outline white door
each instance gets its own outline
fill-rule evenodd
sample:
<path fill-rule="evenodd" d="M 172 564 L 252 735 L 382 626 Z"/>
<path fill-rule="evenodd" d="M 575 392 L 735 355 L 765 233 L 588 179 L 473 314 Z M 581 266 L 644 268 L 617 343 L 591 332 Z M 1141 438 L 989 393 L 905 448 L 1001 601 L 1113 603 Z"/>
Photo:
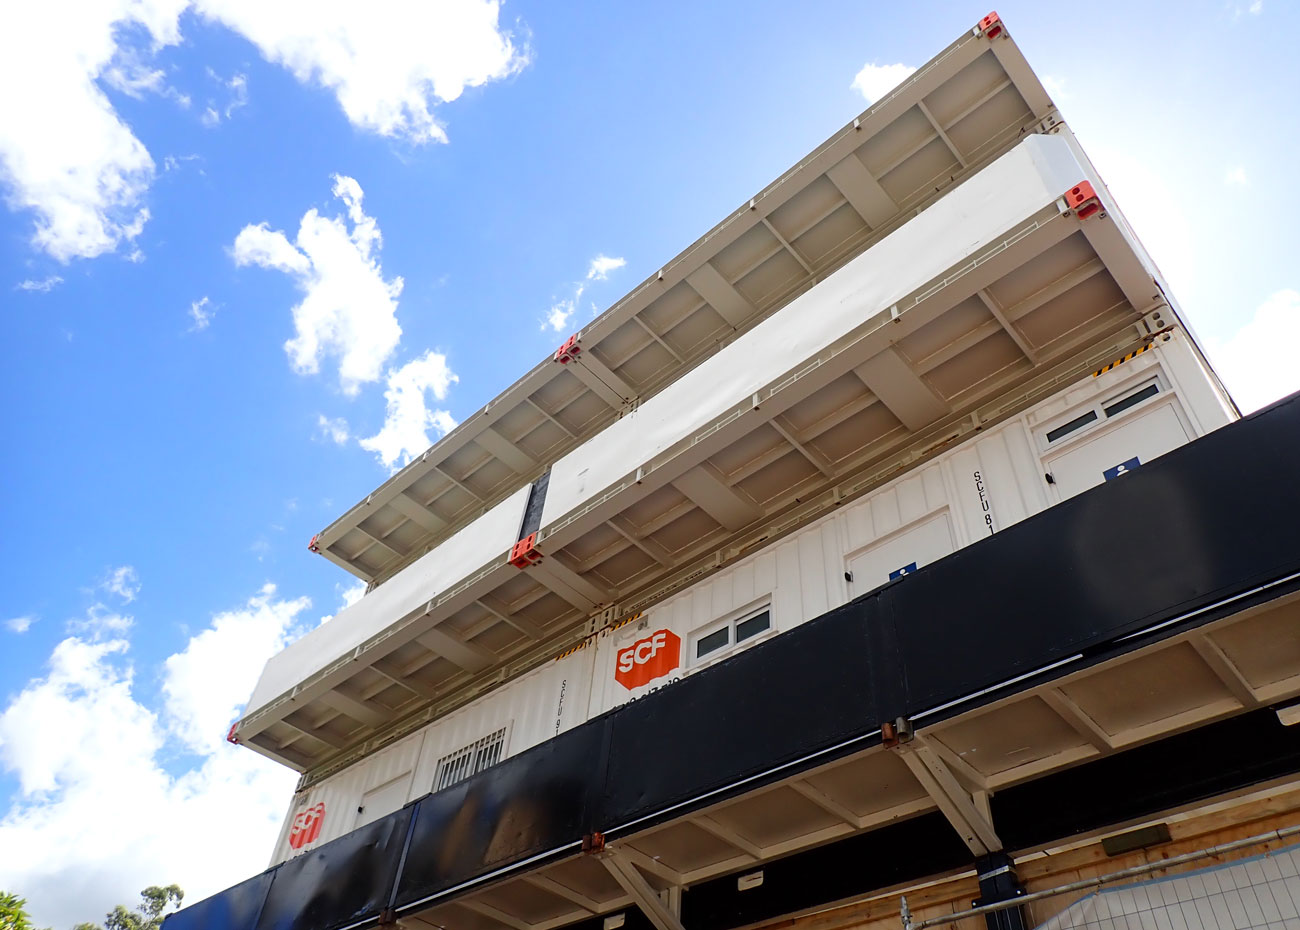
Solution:
<path fill-rule="evenodd" d="M 864 594 L 892 580 L 914 571 L 951 553 L 955 547 L 950 517 L 946 509 L 881 541 L 852 557 L 846 565 L 851 576 L 850 593 L 855 597 Z"/>
<path fill-rule="evenodd" d="M 357 813 L 353 830 L 374 821 L 401 808 L 407 802 L 411 776 L 408 772 L 364 793 Z"/>
<path fill-rule="evenodd" d="M 1110 480 L 1116 479 L 1161 455 L 1188 442 L 1190 437 L 1171 401 L 1150 408 L 1134 417 L 1069 447 L 1045 462 L 1059 496 L 1063 500 Z"/>

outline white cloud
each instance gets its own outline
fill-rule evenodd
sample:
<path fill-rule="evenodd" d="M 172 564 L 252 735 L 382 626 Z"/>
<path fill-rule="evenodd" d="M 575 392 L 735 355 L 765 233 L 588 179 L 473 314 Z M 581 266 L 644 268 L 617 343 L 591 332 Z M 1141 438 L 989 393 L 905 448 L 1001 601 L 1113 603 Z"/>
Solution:
<path fill-rule="evenodd" d="M 122 636 L 130 630 L 134 622 L 132 617 L 111 610 L 102 604 L 96 603 L 87 609 L 85 617 L 70 619 L 67 623 L 67 632 L 81 636 L 87 636 L 96 642 L 101 642 L 108 638 Z"/>
<path fill-rule="evenodd" d="M 211 302 L 208 296 L 204 296 L 200 300 L 192 302 L 189 311 L 189 315 L 192 320 L 191 331 L 199 331 L 208 328 L 217 309 Z"/>
<path fill-rule="evenodd" d="M 1042 77 L 1042 82 L 1049 95 L 1057 105 L 1070 99 L 1070 95 L 1067 90 L 1065 78 L 1045 74 Z"/>
<path fill-rule="evenodd" d="M 133 566 L 125 565 L 111 570 L 100 586 L 105 590 L 120 597 L 124 603 L 130 603 L 136 598 L 141 588 L 137 572 Z"/>
<path fill-rule="evenodd" d="M 8 889 L 26 897 L 36 924 L 63 927 L 104 915 L 114 904 L 133 901 L 145 885 L 176 881 L 191 903 L 260 871 L 273 845 L 297 774 L 224 741 L 224 733 L 266 659 L 293 633 L 307 599 L 282 600 L 269 585 L 237 609 L 220 614 L 163 666 L 164 705 L 156 712 L 142 704 L 125 638 L 92 642 L 73 635 L 54 647 L 45 676 L 31 680 L 0 712 L 0 764 L 16 777 L 20 792 L 0 821 L 0 870 Z M 186 770 L 174 761 L 194 752 L 201 757 Z"/>
<path fill-rule="evenodd" d="M 1300 291 L 1285 288 L 1269 296 L 1255 311 L 1252 317 L 1225 344 L 1208 346 L 1211 360 L 1243 412 L 1253 411 L 1300 389 L 1300 368 L 1295 363 L 1300 354 Z"/>
<path fill-rule="evenodd" d="M 855 76 L 851 86 L 862 94 L 870 104 L 878 101 L 917 70 L 913 67 L 899 63 L 884 65 L 866 63 Z"/>
<path fill-rule="evenodd" d="M 576 304 L 574 299 L 564 299 L 553 303 L 541 327 L 544 331 L 548 326 L 556 332 L 563 332 L 567 327 L 568 322 L 574 313 Z"/>
<path fill-rule="evenodd" d="M 226 105 L 219 110 L 214 103 L 210 103 L 201 115 L 200 120 L 204 126 L 211 128 L 230 118 L 233 112 L 248 104 L 247 76 L 241 73 L 236 73 L 228 80 L 220 78 L 210 67 L 207 71 L 209 77 L 223 87 L 230 94 Z"/>
<path fill-rule="evenodd" d="M 591 262 L 586 276 L 587 280 L 606 280 L 609 272 L 622 268 L 626 265 L 626 260 L 621 257 L 609 257 L 599 253 Z"/>
<path fill-rule="evenodd" d="M 499 3 L 494 0 L 450 0 L 435 4 L 322 4 L 301 0 L 267 3 L 255 0 L 104 0 L 69 10 L 66 4 L 37 2 L 10 4 L 0 36 L 0 87 L 40 89 L 34 92 L 0 94 L 0 179 L 10 208 L 34 214 L 33 246 L 63 262 L 105 254 L 138 237 L 150 214 L 142 204 L 155 175 L 154 159 L 114 107 L 101 85 L 134 97 L 156 92 L 188 107 L 190 98 L 167 86 L 164 72 L 152 63 L 160 48 L 180 43 L 179 17 L 190 7 L 245 36 L 269 59 L 287 67 L 300 81 L 331 89 L 351 122 L 364 129 L 417 142 L 447 139 L 433 112 L 438 103 L 456 100 L 465 89 L 506 77 L 527 63 L 527 56 L 499 26 Z M 212 125 L 246 102 L 247 81 L 239 73 L 225 82 L 230 101 L 208 105 L 200 119 Z"/>
<path fill-rule="evenodd" d="M 119 37 L 143 29 L 154 48 L 179 42 L 178 19 L 186 0 L 107 0 L 82 6 L 71 14 L 62 3 L 20 3 L 9 6 L 0 36 L 0 85 L 10 90 L 0 95 L 0 178 L 10 208 L 34 213 L 33 246 L 61 261 L 104 254 L 137 237 L 149 215 L 141 203 L 155 172 L 150 154 L 116 112 L 96 79 L 114 80 L 120 90 L 142 89 L 155 79 L 132 65 L 135 47 L 119 45 Z"/>
<path fill-rule="evenodd" d="M 51 275 L 39 281 L 32 279 L 28 279 L 21 282 L 17 285 L 17 289 L 25 291 L 47 293 L 52 290 L 63 282 L 63 277 L 56 275 Z"/>
<path fill-rule="evenodd" d="M 268 583 L 241 607 L 214 615 L 208 628 L 190 639 L 184 650 L 165 659 L 162 690 L 166 698 L 167 729 L 193 752 L 211 756 L 222 746 L 221 740 L 251 692 L 261 671 L 261 663 L 249 663 L 247 654 L 269 657 L 284 648 L 294 630 L 299 614 L 311 604 L 306 596 L 291 600 L 276 599 L 276 586 Z"/>
<path fill-rule="evenodd" d="M 1231 186 L 1247 186 L 1248 180 L 1244 166 L 1237 165 L 1231 168 L 1226 173 L 1224 182 Z"/>
<path fill-rule="evenodd" d="M 349 426 L 344 418 L 329 419 L 321 413 L 318 417 L 318 426 L 321 436 L 338 445 L 346 444 L 350 436 Z"/>
<path fill-rule="evenodd" d="M 558 333 L 565 331 L 578 308 L 582 297 L 586 290 L 586 282 L 607 280 L 609 273 L 625 266 L 627 261 L 621 257 L 610 257 L 603 254 L 599 254 L 591 260 L 584 279 L 573 284 L 574 291 L 571 297 L 563 298 L 553 298 L 552 304 L 540 326 L 541 331 L 550 329 Z M 593 316 L 596 309 L 593 304 Z"/>
<path fill-rule="evenodd" d="M 6 620 L 4 626 L 12 632 L 19 634 L 27 632 L 36 620 L 35 616 L 28 615 L 16 617 Z"/>
<path fill-rule="evenodd" d="M 301 83 L 321 85 L 334 93 L 348 119 L 356 126 L 385 135 L 405 138 L 416 142 L 446 141 L 446 134 L 432 112 L 438 103 L 455 101 L 465 89 L 504 78 L 525 65 L 528 59 L 499 24 L 500 3 L 495 0 L 445 0 L 439 3 L 394 4 L 317 3 L 310 0 L 280 0 L 274 4 L 258 0 L 199 0 L 197 7 L 205 15 L 226 24 L 252 41 L 267 59 L 287 67 Z"/>
<path fill-rule="evenodd" d="M 382 429 L 374 436 L 358 441 L 361 447 L 374 453 L 384 466 L 394 471 L 425 451 L 431 444 L 428 433 L 432 428 L 439 438 L 455 427 L 457 423 L 446 409 L 429 409 L 428 394 L 438 401 L 444 401 L 451 384 L 459 380 L 448 366 L 445 355 L 430 350 L 403 366 L 388 373 L 385 393 L 386 415 Z"/>
<path fill-rule="evenodd" d="M 303 217 L 294 243 L 282 232 L 270 230 L 265 223 L 245 226 L 232 245 L 236 265 L 257 265 L 291 274 L 305 298 L 292 311 L 297 334 L 284 345 L 294 370 L 300 374 L 318 373 L 322 357 L 337 356 L 340 385 L 345 394 L 356 395 L 361 384 L 379 380 L 385 363 L 397 346 L 402 332 L 396 318 L 397 300 L 404 286 L 402 277 L 385 280 L 377 255 L 383 240 L 376 221 L 363 212 L 361 186 L 352 178 L 334 175 L 333 195 L 345 204 L 349 218 L 321 216 L 313 207 Z"/>

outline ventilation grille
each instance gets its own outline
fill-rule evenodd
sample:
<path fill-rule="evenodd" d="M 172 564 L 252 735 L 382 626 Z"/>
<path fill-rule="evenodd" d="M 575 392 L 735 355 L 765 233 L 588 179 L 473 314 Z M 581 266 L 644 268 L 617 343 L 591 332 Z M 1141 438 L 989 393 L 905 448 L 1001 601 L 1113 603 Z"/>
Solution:
<path fill-rule="evenodd" d="M 441 758 L 437 763 L 436 790 L 441 790 L 451 786 L 497 763 L 502 757 L 507 729 L 503 727 L 495 732 Z"/>

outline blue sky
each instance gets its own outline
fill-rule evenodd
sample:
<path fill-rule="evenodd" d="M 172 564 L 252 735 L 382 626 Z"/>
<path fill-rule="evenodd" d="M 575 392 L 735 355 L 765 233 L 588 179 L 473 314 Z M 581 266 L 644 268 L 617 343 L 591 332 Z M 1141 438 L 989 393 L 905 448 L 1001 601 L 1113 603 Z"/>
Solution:
<path fill-rule="evenodd" d="M 0 39 L 0 388 L 4 395 L 0 517 L 0 887 L 27 895 L 37 920 L 60 928 L 101 914 L 148 883 L 178 881 L 196 898 L 264 867 L 295 777 L 221 740 L 268 654 L 356 594 L 349 576 L 305 549 L 308 539 L 454 422 L 464 418 L 866 106 L 868 95 L 932 57 L 988 11 L 962 3 L 662 3 L 651 12 L 616 4 L 539 2 L 339 5 L 228 0 L 107 0 L 24 5 Z M 1002 4 L 998 10 L 1160 265 L 1230 388 L 1248 410 L 1300 387 L 1300 235 L 1289 215 L 1295 158 L 1298 7 L 1282 0 L 1210 0 L 1189 4 Z"/>

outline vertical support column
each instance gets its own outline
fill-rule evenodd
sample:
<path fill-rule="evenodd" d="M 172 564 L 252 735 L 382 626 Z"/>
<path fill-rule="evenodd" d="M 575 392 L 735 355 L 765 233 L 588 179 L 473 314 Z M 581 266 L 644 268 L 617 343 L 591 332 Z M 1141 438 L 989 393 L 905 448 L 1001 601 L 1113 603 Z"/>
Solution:
<path fill-rule="evenodd" d="M 980 894 L 980 898 L 972 904 L 977 907 L 1009 900 L 1024 895 L 1024 890 L 1016 874 L 1014 861 L 1004 852 L 999 851 L 977 858 L 976 865 Z M 983 915 L 989 930 L 1027 930 L 1022 908 L 1016 907 Z"/>

